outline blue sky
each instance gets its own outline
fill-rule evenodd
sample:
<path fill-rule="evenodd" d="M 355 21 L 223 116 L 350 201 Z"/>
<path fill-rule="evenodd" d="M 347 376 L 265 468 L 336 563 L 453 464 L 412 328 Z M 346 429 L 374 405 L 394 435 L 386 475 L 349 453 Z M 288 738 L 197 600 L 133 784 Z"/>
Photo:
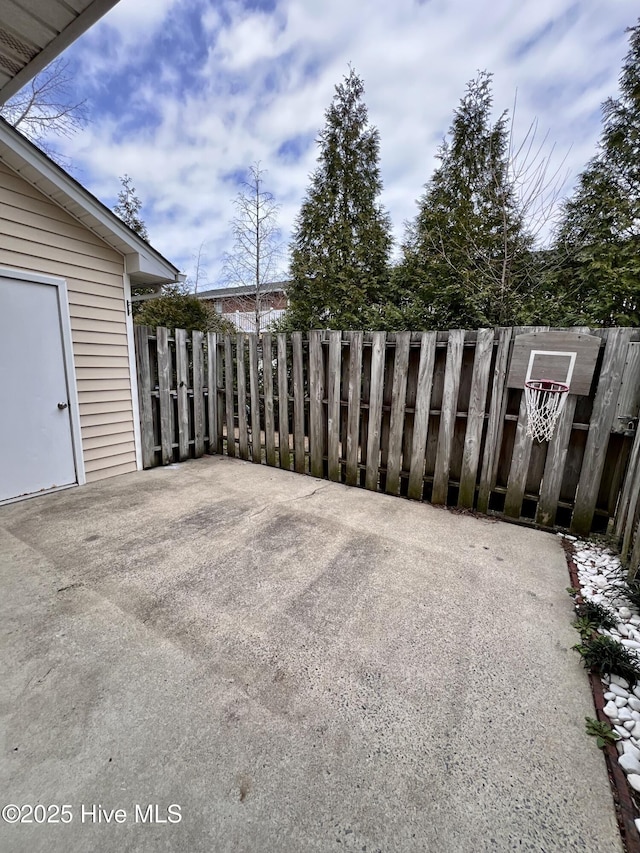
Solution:
<path fill-rule="evenodd" d="M 281 205 L 280 224 L 287 240 L 317 158 L 315 140 L 336 85 L 352 64 L 364 80 L 370 121 L 380 129 L 383 203 L 391 214 L 397 242 L 402 238 L 403 222 L 415 214 L 415 202 L 436 165 L 435 154 L 467 82 L 480 68 L 493 72 L 496 115 L 516 102 L 515 138 L 522 138 L 533 119 L 538 119 L 538 137 L 563 176 L 567 173 L 566 192 L 594 150 L 600 129 L 600 103 L 617 92 L 617 79 L 627 46 L 624 28 L 637 22 L 637 4 L 628 0 L 494 0 L 490 3 L 467 0 L 257 0 L 250 2 L 191 0 L 123 0 L 67 51 L 79 98 L 86 98 L 92 121 L 71 139 L 55 139 L 55 145 L 73 164 L 73 174 L 110 207 L 115 202 L 121 174 L 129 173 L 143 203 L 143 214 L 154 246 L 190 275 L 201 245 L 207 287 L 222 283 L 222 255 L 230 246 L 230 224 L 239 176 L 257 159 L 267 171 L 266 184 Z"/>

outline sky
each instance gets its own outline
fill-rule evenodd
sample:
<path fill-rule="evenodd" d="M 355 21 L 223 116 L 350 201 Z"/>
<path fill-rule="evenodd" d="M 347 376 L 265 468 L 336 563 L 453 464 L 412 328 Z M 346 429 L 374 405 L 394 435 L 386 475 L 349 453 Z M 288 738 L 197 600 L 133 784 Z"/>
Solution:
<path fill-rule="evenodd" d="M 495 117 L 515 104 L 514 139 L 521 142 L 532 122 L 537 121 L 537 146 L 568 193 L 585 163 L 594 153 L 600 130 L 601 102 L 618 92 L 618 78 L 627 46 L 625 28 L 637 23 L 637 3 L 630 0 L 392 0 L 122 0 L 65 53 L 73 76 L 74 98 L 85 99 L 91 121 L 72 137 L 55 139 L 57 149 L 72 164 L 70 172 L 105 204 L 114 206 L 123 173 L 131 175 L 153 246 L 193 279 L 196 256 L 201 252 L 200 289 L 224 284 L 223 255 L 232 248 L 230 221 L 234 213 L 233 203 L 249 166 L 257 160 L 266 171 L 265 186 L 277 199 L 283 239 L 287 244 L 318 155 L 316 140 L 336 86 L 352 65 L 363 79 L 370 123 L 379 129 L 383 204 L 392 217 L 397 253 L 406 221 L 414 217 L 419 196 L 437 164 L 436 154 L 468 81 L 483 69 L 493 73 Z"/>

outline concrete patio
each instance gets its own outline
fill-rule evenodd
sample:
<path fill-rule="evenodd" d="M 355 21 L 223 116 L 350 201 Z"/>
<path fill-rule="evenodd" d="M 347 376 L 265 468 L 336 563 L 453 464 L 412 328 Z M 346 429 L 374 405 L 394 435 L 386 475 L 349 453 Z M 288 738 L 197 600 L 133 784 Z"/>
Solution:
<path fill-rule="evenodd" d="M 220 457 L 115 478 L 0 508 L 0 604 L 2 682 L 0 787 L 3 803 L 69 804 L 70 823 L 0 825 L 0 849 L 8 851 L 214 851 L 218 853 L 305 853 L 315 851 L 473 853 L 510 850 L 619 853 L 621 847 L 603 757 L 584 732 L 584 716 L 594 714 L 588 683 L 576 652 L 566 566 L 558 537 Z M 151 803 L 165 821 L 169 804 L 180 805 L 180 823 L 141 822 Z M 104 822 L 112 809 L 123 809 L 124 822 Z"/>

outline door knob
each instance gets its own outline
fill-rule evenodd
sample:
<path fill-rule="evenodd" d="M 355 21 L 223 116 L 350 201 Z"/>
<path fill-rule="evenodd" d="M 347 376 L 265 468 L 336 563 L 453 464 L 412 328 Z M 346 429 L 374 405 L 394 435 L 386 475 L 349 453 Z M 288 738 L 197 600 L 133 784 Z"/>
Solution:
<path fill-rule="evenodd" d="M 57 405 L 57 406 L 59 410 L 63 410 L 67 408 L 68 407 L 68 403 L 66 402 L 59 402 Z"/>

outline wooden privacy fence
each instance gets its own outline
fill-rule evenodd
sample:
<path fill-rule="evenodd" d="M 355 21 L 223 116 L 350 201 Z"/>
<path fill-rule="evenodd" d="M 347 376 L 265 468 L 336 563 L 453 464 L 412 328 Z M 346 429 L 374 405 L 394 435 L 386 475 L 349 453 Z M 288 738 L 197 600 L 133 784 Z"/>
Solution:
<path fill-rule="evenodd" d="M 640 396 L 640 330 L 613 328 L 593 331 L 602 340 L 589 396 L 569 395 L 551 442 L 541 444 L 527 436 L 524 393 L 506 385 L 514 337 L 543 329 L 526 327 L 411 333 L 316 331 L 305 333 L 225 336 L 138 326 L 135 330 L 144 468 L 216 452 L 408 498 L 496 514 L 546 527 L 568 528 L 576 533 L 615 532 L 634 561 L 640 562 L 640 534 L 636 534 L 640 509 L 640 431 L 636 430 Z"/>

